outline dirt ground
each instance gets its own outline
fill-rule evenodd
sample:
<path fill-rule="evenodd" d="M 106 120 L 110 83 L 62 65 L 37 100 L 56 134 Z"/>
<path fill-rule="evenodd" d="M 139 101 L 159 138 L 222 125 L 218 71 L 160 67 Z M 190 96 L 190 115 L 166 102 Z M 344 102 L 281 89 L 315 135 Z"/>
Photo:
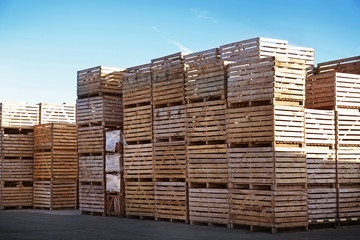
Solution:
<path fill-rule="evenodd" d="M 360 239 L 360 225 L 295 232 L 286 232 L 275 234 L 264 232 L 253 232 L 243 229 L 229 229 L 221 227 L 212 227 L 186 224 L 147 220 L 81 215 L 79 211 L 54 211 L 25 209 L 23 210 L 8 210 L 0 211 L 0 240 L 15 239 L 34 239 L 38 240 L 45 239 L 76 239 L 78 240 L 85 239 L 89 240 L 94 239 L 129 239 L 136 240 L 140 239 L 149 240 L 172 240 L 189 239 L 224 240 L 239 239 L 243 240 L 272 239 L 279 239 L 290 240 L 301 239 L 321 239 L 332 240 Z"/>

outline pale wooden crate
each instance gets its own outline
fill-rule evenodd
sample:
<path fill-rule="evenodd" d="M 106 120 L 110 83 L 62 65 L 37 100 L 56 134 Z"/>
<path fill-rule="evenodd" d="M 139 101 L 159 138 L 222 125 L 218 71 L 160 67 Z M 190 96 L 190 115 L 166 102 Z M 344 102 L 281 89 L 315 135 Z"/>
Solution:
<path fill-rule="evenodd" d="M 155 141 L 165 139 L 171 140 L 173 139 L 184 138 L 186 133 L 186 119 L 185 115 L 186 113 L 185 109 L 185 105 L 179 105 L 181 106 L 176 106 L 154 109 L 153 124 L 153 132 Z"/>
<path fill-rule="evenodd" d="M 151 217 L 155 217 L 155 197 L 154 182 L 131 182 L 125 181 L 125 197 L 126 215 L 129 216 Z"/>
<path fill-rule="evenodd" d="M 33 157 L 30 158 L 2 158 L 1 161 L 2 174 L 1 174 L 3 182 L 4 181 L 33 181 L 34 161 Z"/>
<path fill-rule="evenodd" d="M 153 119 L 152 106 L 150 105 L 141 106 L 130 108 L 124 108 L 124 135 L 127 143 L 135 143 L 152 142 L 153 135 L 152 133 L 153 131 L 152 127 L 153 123 Z"/>
<path fill-rule="evenodd" d="M 338 182 L 341 184 L 359 184 L 360 182 L 360 147 L 356 146 L 353 147 L 349 146 L 339 146 L 337 150 L 337 162 Z"/>
<path fill-rule="evenodd" d="M 77 95 L 80 97 L 86 97 L 90 95 L 96 95 L 100 93 L 111 94 L 117 95 L 122 93 L 123 80 L 122 69 L 102 66 L 98 66 L 92 68 L 81 70 L 77 72 Z"/>
<path fill-rule="evenodd" d="M 305 110 L 305 143 L 308 145 L 335 145 L 335 112 L 332 110 L 307 109 Z"/>
<path fill-rule="evenodd" d="M 102 182 L 79 182 L 79 209 L 84 212 L 97 213 L 104 214 L 105 212 L 105 187 Z"/>
<path fill-rule="evenodd" d="M 306 146 L 307 173 L 307 180 L 308 184 L 335 184 L 336 180 L 336 150 L 331 146 Z"/>
<path fill-rule="evenodd" d="M 33 205 L 33 182 L 31 181 L 24 182 L 20 181 L 12 182 L 6 182 L 2 181 L 2 192 L 1 207 L 2 209 L 10 207 L 15 207 L 19 208 L 26 207 L 32 207 Z"/>
<path fill-rule="evenodd" d="M 39 105 L 35 105 L 24 102 L 12 102 L 4 101 L 0 103 L 0 127 L 5 128 L 32 128 L 34 125 L 39 124 Z"/>
<path fill-rule="evenodd" d="M 360 217 L 360 186 L 358 185 L 340 185 L 339 190 L 339 218 L 349 218 Z"/>
<path fill-rule="evenodd" d="M 62 104 L 58 104 L 40 103 L 40 124 L 51 123 L 76 123 L 76 105 L 74 104 L 70 104 L 66 103 Z"/>
<path fill-rule="evenodd" d="M 100 182 L 104 180 L 104 167 L 105 169 L 104 162 L 104 156 L 102 155 L 89 156 L 80 154 L 79 159 L 79 181 L 86 182 L 92 182 L 92 181 L 96 182 Z"/>
<path fill-rule="evenodd" d="M 0 137 L 2 138 L 1 142 L 2 146 L 1 147 L 1 156 L 7 158 L 7 157 L 20 158 L 33 158 L 34 135 L 32 131 L 27 132 L 19 131 L 14 132 L 10 131 L 7 130 L 9 129 L 1 129 L 1 135 Z"/>
<path fill-rule="evenodd" d="M 360 87 L 360 75 L 354 74 L 343 73 L 333 72 L 327 72 L 311 76 L 306 79 L 306 108 L 327 109 L 350 108 L 360 108 L 360 99 L 359 95 Z"/>
<path fill-rule="evenodd" d="M 342 109 L 338 108 L 336 112 L 336 122 L 337 126 L 336 131 L 337 140 L 337 144 L 344 146 L 360 146 L 360 109 Z"/>
<path fill-rule="evenodd" d="M 124 149 L 124 178 L 126 179 L 135 178 L 133 179 L 144 178 L 153 178 L 154 171 L 153 168 L 153 143 L 148 143 L 146 144 L 126 145 Z"/>
<path fill-rule="evenodd" d="M 86 127 L 78 126 L 77 136 L 78 138 L 78 152 L 82 154 L 89 153 L 97 153 L 99 154 L 104 153 L 105 149 L 105 131 L 103 126 L 94 126 Z"/>
<path fill-rule="evenodd" d="M 308 187 L 308 216 L 309 220 L 315 222 L 319 220 L 323 220 L 336 219 L 337 217 L 337 189 L 330 185 L 316 185 L 314 186 Z"/>
<path fill-rule="evenodd" d="M 188 203 L 187 192 L 187 182 L 155 182 L 155 218 L 160 219 L 181 220 L 186 222 L 188 219 L 187 207 Z"/>
<path fill-rule="evenodd" d="M 317 74 L 334 71 L 339 72 L 355 74 L 360 74 L 360 56 L 357 56 L 353 57 L 341 59 L 330 61 L 319 63 L 318 64 L 316 69 L 315 70 Z"/>

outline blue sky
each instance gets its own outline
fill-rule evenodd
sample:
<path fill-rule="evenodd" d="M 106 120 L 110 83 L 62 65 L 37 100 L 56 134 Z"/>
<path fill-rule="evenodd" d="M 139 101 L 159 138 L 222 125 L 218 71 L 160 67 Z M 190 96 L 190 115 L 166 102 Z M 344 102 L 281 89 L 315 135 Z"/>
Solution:
<path fill-rule="evenodd" d="M 291 45 L 315 48 L 316 62 L 360 55 L 360 0 L 297 0 L 231 0 L 153 1 L 77 0 L 0 0 L 0 100 L 56 103 L 76 101 L 76 71 L 99 65 L 124 68 L 146 63 L 155 58 L 181 51 L 201 51 L 229 43 L 259 36 L 288 40 Z"/>

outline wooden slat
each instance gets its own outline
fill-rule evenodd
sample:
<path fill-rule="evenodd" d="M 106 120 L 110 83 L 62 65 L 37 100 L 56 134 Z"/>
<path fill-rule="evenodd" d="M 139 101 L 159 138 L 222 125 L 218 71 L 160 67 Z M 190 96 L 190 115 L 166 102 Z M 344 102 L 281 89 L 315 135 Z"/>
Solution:
<path fill-rule="evenodd" d="M 125 182 L 125 200 L 126 212 L 127 216 L 138 216 L 155 217 L 155 203 L 154 182 Z"/>

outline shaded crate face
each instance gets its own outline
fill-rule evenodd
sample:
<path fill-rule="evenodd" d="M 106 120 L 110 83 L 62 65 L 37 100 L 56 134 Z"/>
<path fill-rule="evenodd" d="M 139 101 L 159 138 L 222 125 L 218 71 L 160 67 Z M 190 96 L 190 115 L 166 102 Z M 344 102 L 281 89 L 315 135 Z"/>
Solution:
<path fill-rule="evenodd" d="M 31 181 L 33 180 L 34 168 L 34 162 L 33 158 L 4 158 L 0 161 L 2 161 L 1 168 L 2 168 L 2 172 L 1 176 L 3 181 Z"/>
<path fill-rule="evenodd" d="M 187 105 L 186 114 L 186 127 L 187 137 L 189 142 L 208 141 L 226 141 L 226 105 L 225 100 L 220 100 L 216 101 L 204 102 L 189 104 Z"/>
<path fill-rule="evenodd" d="M 189 188 L 189 218 L 190 222 L 199 222 L 221 224 L 229 224 L 229 190 L 225 189 L 209 189 Z"/>
<path fill-rule="evenodd" d="M 185 122 L 186 118 L 185 117 L 185 105 L 180 105 L 182 106 L 177 106 L 169 107 L 154 109 L 154 116 L 153 120 L 154 130 L 154 137 L 155 141 L 163 139 L 181 138 L 185 138 L 185 126 L 186 128 Z"/>
<path fill-rule="evenodd" d="M 354 145 L 360 146 L 360 113 L 358 109 L 339 109 L 336 111 L 337 117 L 337 138 L 338 144 L 343 145 L 355 146 Z"/>
<path fill-rule="evenodd" d="M 103 156 L 81 156 L 80 154 L 79 159 L 79 180 L 82 181 L 97 181 L 99 182 L 103 181 L 104 177 L 104 161 Z"/>
<path fill-rule="evenodd" d="M 272 184 L 274 176 L 274 153 L 271 147 L 258 147 L 254 148 L 227 148 L 228 168 L 228 178 L 230 183 L 247 184 Z"/>
<path fill-rule="evenodd" d="M 335 164 L 336 156 L 334 148 L 323 146 L 325 147 L 317 146 L 306 146 L 307 174 L 308 184 L 334 184 L 336 180 L 336 168 Z"/>
<path fill-rule="evenodd" d="M 338 178 L 338 182 L 341 184 L 356 184 L 360 183 L 360 147 L 353 147 L 339 146 L 337 153 Z"/>
<path fill-rule="evenodd" d="M 339 72 L 355 74 L 360 74 L 360 56 L 356 56 L 356 57 L 341 59 L 327 62 L 319 63 L 318 62 L 317 73 L 321 74 L 322 73 L 334 71 Z"/>
<path fill-rule="evenodd" d="M 254 190 L 234 189 L 230 189 L 230 203 L 230 219 L 232 223 L 242 225 L 247 225 L 267 227 L 272 227 L 273 220 L 272 199 L 272 190 Z"/>
<path fill-rule="evenodd" d="M 275 134 L 274 139 L 277 143 L 278 142 L 304 143 L 305 139 L 304 124 L 304 107 L 300 106 L 290 106 L 274 105 L 274 130 Z"/>
<path fill-rule="evenodd" d="M 104 141 L 105 135 L 104 130 L 102 126 L 84 127 L 78 126 L 78 152 L 81 153 L 103 153 L 104 151 L 105 145 Z"/>
<path fill-rule="evenodd" d="M 173 141 L 171 142 L 162 142 L 154 143 L 154 177 L 158 179 L 159 178 L 177 178 L 186 179 L 186 150 L 185 141 Z"/>
<path fill-rule="evenodd" d="M 105 191 L 104 187 L 101 182 L 80 182 L 79 187 L 79 209 L 82 211 L 104 213 L 105 209 L 104 200 L 105 202 Z"/>
<path fill-rule="evenodd" d="M 124 109 L 124 134 L 125 138 L 128 143 L 135 142 L 148 141 L 152 141 L 152 109 L 151 105 L 146 105 L 148 106 L 143 106 L 131 108 Z"/>
<path fill-rule="evenodd" d="M 51 104 L 41 103 L 40 106 L 40 124 L 51 123 L 76 123 L 76 106 L 73 104 Z"/>
<path fill-rule="evenodd" d="M 51 208 L 51 181 L 34 181 L 33 191 L 34 189 L 33 198 L 33 207 L 36 208 Z"/>
<path fill-rule="evenodd" d="M 39 124 L 39 105 L 31 105 L 26 103 L 16 102 L 2 102 L 0 105 L 0 125 L 2 128 L 7 127 L 30 128 L 35 125 Z"/>
<path fill-rule="evenodd" d="M 360 217 L 360 185 L 348 186 L 344 185 L 346 186 L 340 186 L 339 191 L 339 213 L 340 211 L 339 217 L 341 218 Z"/>
<path fill-rule="evenodd" d="M 21 158 L 19 157 L 26 158 L 33 158 L 34 134 L 31 132 L 24 134 L 13 134 L 2 131 L 1 133 L 2 135 L 2 147 L 1 154 L 2 152 L 2 157 Z"/>
<path fill-rule="evenodd" d="M 337 218 L 337 197 L 336 188 L 329 187 L 325 185 L 326 186 L 317 186 L 317 188 L 308 188 L 308 216 L 309 220 L 318 220 L 333 219 Z"/>
<path fill-rule="evenodd" d="M 189 182 L 210 183 L 227 183 L 228 178 L 228 174 L 227 159 L 226 154 L 227 148 L 226 144 L 221 144 L 217 145 L 205 145 L 191 146 L 187 146 L 187 173 Z"/>
<path fill-rule="evenodd" d="M 137 145 L 129 145 L 125 146 L 124 161 L 124 178 L 153 178 L 153 144 L 139 144 Z"/>
<path fill-rule="evenodd" d="M 125 198 L 126 214 L 129 216 L 140 216 L 155 217 L 155 203 L 154 182 L 125 182 Z"/>
<path fill-rule="evenodd" d="M 2 198 L 1 207 L 29 207 L 33 206 L 33 189 L 32 182 L 23 182 L 23 185 L 18 182 L 8 182 L 2 185 Z"/>
<path fill-rule="evenodd" d="M 187 187 L 185 182 L 155 182 L 155 217 L 161 219 L 182 220 L 187 221 Z"/>
<path fill-rule="evenodd" d="M 325 110 L 309 109 L 305 109 L 305 140 L 306 144 L 311 145 L 322 145 L 326 144 L 335 145 L 335 115 L 334 111 Z"/>

